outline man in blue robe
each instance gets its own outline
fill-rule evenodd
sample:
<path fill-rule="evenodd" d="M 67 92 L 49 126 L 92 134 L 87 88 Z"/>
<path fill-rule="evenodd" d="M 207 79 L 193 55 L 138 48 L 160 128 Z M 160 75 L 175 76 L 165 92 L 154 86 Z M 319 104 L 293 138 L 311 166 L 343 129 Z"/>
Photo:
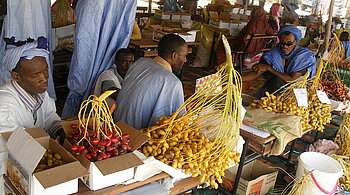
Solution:
<path fill-rule="evenodd" d="M 287 25 L 282 27 L 278 34 L 280 41 L 279 46 L 278 46 L 267 52 L 261 57 L 260 63 L 253 66 L 253 71 L 243 76 L 243 81 L 251 81 L 256 79 L 262 75 L 266 80 L 264 85 L 255 96 L 258 98 L 264 96 L 266 91 L 272 93 L 288 82 L 297 79 L 308 71 L 310 74 L 310 78 L 314 76 L 316 72 L 316 62 L 315 55 L 308 49 L 297 46 L 300 40 L 302 35 L 300 30 L 296 26 L 292 25 Z"/>
<path fill-rule="evenodd" d="M 182 83 L 175 75 L 181 72 L 182 66 L 186 62 L 187 48 L 186 42 L 180 36 L 172 34 L 167 34 L 158 42 L 158 55 L 155 59 L 147 58 L 142 58 L 135 62 L 128 71 L 125 78 L 121 89 L 117 98 L 117 109 L 114 115 L 115 121 L 122 121 L 137 129 L 141 129 L 146 128 L 155 124 L 159 117 L 171 115 L 174 112 L 184 103 L 184 97 Z"/>

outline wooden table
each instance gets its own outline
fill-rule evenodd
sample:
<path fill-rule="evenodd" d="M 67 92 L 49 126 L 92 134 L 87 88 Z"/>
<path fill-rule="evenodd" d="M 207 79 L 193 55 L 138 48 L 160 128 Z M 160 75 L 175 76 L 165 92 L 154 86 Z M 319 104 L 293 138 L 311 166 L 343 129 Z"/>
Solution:
<path fill-rule="evenodd" d="M 156 175 L 144 181 L 137 182 L 127 185 L 116 185 L 104 188 L 99 190 L 93 191 L 91 191 L 80 179 L 79 182 L 78 192 L 73 195 L 112 195 L 117 194 L 128 191 L 146 184 L 165 178 L 170 177 L 167 173 L 162 172 L 162 173 Z M 182 180 L 175 183 L 173 188 L 170 189 L 170 194 L 175 195 L 175 194 L 179 194 L 187 191 L 200 185 L 202 183 L 199 183 L 199 177 L 195 178 L 189 177 L 191 178 L 186 178 Z M 6 184 L 13 190 L 15 194 L 20 194 L 17 189 L 13 186 L 10 180 L 4 175 L 4 179 Z"/>
<path fill-rule="evenodd" d="M 147 39 L 142 39 L 140 40 L 131 40 L 129 44 L 129 48 L 134 49 L 135 60 L 136 59 L 138 59 L 140 57 L 153 57 L 157 56 L 157 52 L 158 42 L 153 40 Z M 197 46 L 201 44 L 198 42 L 188 42 L 187 45 L 189 46 Z M 188 49 L 188 53 L 192 53 L 192 48 L 190 47 Z"/>
<path fill-rule="evenodd" d="M 104 188 L 99 190 L 93 191 L 92 191 L 84 184 L 80 181 L 79 182 L 79 189 L 78 193 L 75 194 L 78 195 L 112 195 L 121 193 L 141 186 L 161 179 L 166 178 L 171 176 L 166 173 L 162 172 L 162 173 L 156 175 L 144 181 L 137 182 L 127 185 L 116 185 Z M 201 184 L 199 182 L 199 177 L 195 178 L 189 177 L 191 178 L 187 178 L 175 183 L 173 188 L 170 189 L 172 195 L 173 194 L 178 194 L 189 190 Z"/>
<path fill-rule="evenodd" d="M 239 182 L 244 165 L 261 156 L 264 156 L 270 154 L 274 142 L 275 142 L 277 138 L 273 135 L 271 135 L 265 138 L 261 137 L 260 137 L 242 129 L 240 129 L 240 134 L 244 139 L 245 141 L 241 155 L 239 165 L 237 171 L 232 193 L 233 194 L 235 195 L 239 184 Z M 293 139 L 291 147 L 288 156 L 288 158 L 284 159 L 288 164 L 291 160 L 292 154 L 294 150 L 295 140 L 297 139 Z M 252 156 L 247 156 L 247 152 L 249 148 L 250 149 L 254 152 Z M 303 130 L 303 135 L 307 133 L 313 129 L 305 129 L 307 130 Z"/>

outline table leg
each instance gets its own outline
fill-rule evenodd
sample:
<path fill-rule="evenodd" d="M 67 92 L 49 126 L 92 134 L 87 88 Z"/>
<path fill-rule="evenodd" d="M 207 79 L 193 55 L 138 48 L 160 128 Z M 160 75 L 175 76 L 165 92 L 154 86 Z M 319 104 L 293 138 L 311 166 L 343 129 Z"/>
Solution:
<path fill-rule="evenodd" d="M 293 152 L 294 152 L 294 149 L 295 143 L 297 139 L 294 139 L 292 142 L 288 156 L 287 160 L 286 164 L 287 162 L 287 165 L 292 165 L 291 161 Z"/>
<path fill-rule="evenodd" d="M 237 171 L 235 180 L 232 193 L 230 194 L 235 195 L 236 195 L 237 190 L 238 188 L 239 182 L 244 165 L 244 163 L 247 151 L 248 151 L 249 141 L 250 141 L 249 138 L 245 138 L 245 142 L 243 146 L 243 150 L 241 155 L 239 164 L 238 169 Z"/>
<path fill-rule="evenodd" d="M 209 59 L 209 63 L 208 67 L 212 68 L 214 68 L 210 66 L 213 66 L 211 65 L 216 63 L 212 63 L 213 58 L 214 60 L 214 55 L 215 45 L 217 37 L 217 33 L 214 31 L 212 44 L 210 57 Z"/>
<path fill-rule="evenodd" d="M 319 136 L 319 131 L 317 129 L 316 132 L 314 139 L 314 142 L 318 140 Z"/>

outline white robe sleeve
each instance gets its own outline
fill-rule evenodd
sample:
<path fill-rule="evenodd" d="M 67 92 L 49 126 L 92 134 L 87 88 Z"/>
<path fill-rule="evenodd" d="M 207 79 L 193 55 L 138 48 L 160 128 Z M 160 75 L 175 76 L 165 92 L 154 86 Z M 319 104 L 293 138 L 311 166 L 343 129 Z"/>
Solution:
<path fill-rule="evenodd" d="M 15 113 L 15 110 L 17 110 L 9 105 L 1 105 L 0 108 L 0 133 L 15 130 L 13 129 L 17 128 L 18 124 L 16 120 L 16 115 L 18 118 L 18 114 Z"/>
<path fill-rule="evenodd" d="M 43 106 L 44 106 L 45 119 L 45 127 L 44 127 L 46 131 L 51 137 L 55 138 L 56 134 L 57 131 L 62 128 L 61 125 L 62 120 L 61 119 L 56 112 L 56 108 L 54 100 L 48 96 L 47 92 L 45 95 L 45 102 Z"/>
<path fill-rule="evenodd" d="M 0 106 L 0 133 L 1 133 L 14 130 L 17 126 L 17 124 L 15 118 L 16 114 L 15 113 L 15 109 L 7 105 L 4 105 Z M 0 177 L 2 177 L 2 174 L 5 174 L 5 167 L 7 156 L 6 143 L 3 137 L 0 134 Z M 0 185 L 2 185 L 1 182 Z"/>

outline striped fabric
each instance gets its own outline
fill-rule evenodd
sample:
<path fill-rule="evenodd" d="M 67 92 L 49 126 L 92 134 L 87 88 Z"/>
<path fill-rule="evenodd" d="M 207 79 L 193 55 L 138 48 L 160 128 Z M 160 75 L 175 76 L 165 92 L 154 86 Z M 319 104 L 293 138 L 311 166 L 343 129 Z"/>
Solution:
<path fill-rule="evenodd" d="M 25 91 L 16 81 L 11 81 L 11 83 L 14 88 L 17 92 L 19 96 L 19 98 L 23 101 L 26 106 L 31 112 L 33 116 L 35 126 L 37 119 L 37 111 L 40 109 L 43 104 L 44 100 L 44 93 L 42 94 L 34 94 L 34 96 L 32 96 Z M 54 121 L 49 127 L 45 128 L 46 132 L 48 132 L 51 137 L 52 138 L 56 138 L 57 131 L 61 129 L 62 129 L 61 122 L 63 121 L 59 120 L 56 120 L 58 121 Z"/>
<path fill-rule="evenodd" d="M 34 123 L 36 122 L 37 118 L 37 112 L 42 105 L 43 103 L 43 94 L 34 94 L 34 96 L 32 96 L 25 91 L 16 81 L 11 81 L 12 86 L 13 86 L 19 95 L 20 98 L 31 112 L 33 115 Z"/>

